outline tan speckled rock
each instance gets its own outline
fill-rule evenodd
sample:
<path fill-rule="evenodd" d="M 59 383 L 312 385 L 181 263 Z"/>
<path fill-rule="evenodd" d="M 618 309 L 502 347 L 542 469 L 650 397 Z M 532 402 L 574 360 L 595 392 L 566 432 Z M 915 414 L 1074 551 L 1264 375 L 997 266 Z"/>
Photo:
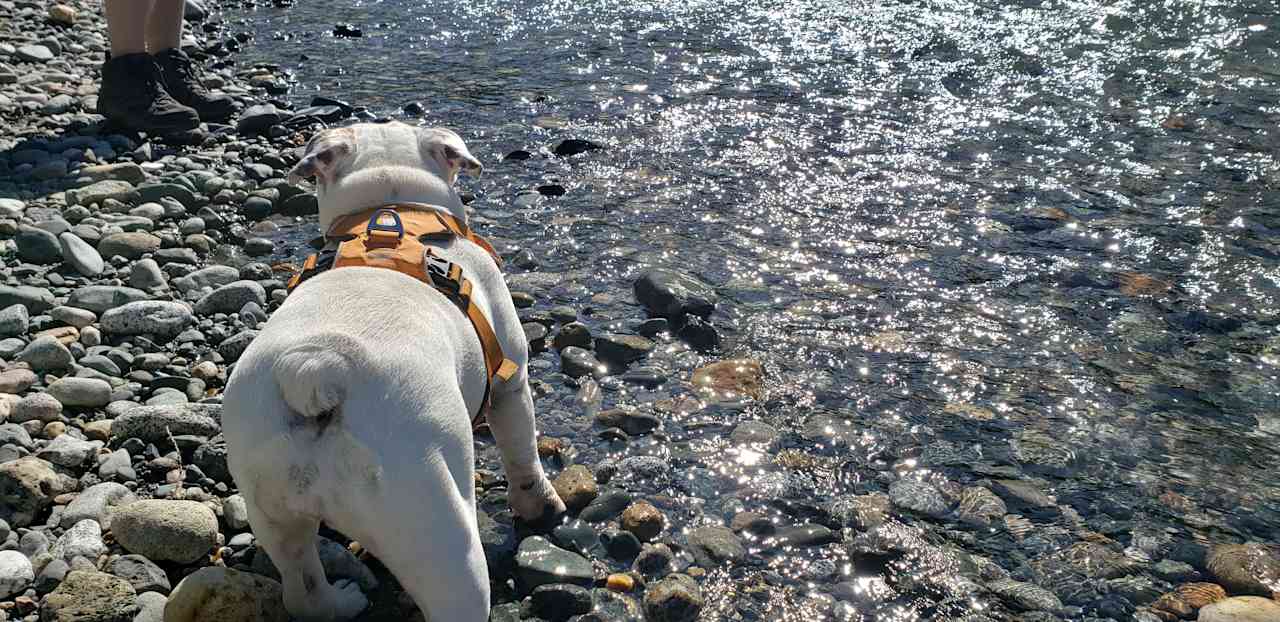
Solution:
<path fill-rule="evenodd" d="M 190 563 L 198 560 L 217 544 L 218 523 L 213 511 L 203 504 L 195 501 L 151 499 L 134 502 L 119 509 L 113 517 L 111 530 L 118 542 L 128 551 L 142 555 L 154 561 L 166 560 L 181 563 Z"/>
<path fill-rule="evenodd" d="M 283 608 L 281 587 L 278 582 L 262 576 L 221 567 L 205 567 L 184 578 L 172 592 L 164 610 L 164 622 L 224 622 L 228 621 L 277 622 L 287 622 L 290 618 Z"/>

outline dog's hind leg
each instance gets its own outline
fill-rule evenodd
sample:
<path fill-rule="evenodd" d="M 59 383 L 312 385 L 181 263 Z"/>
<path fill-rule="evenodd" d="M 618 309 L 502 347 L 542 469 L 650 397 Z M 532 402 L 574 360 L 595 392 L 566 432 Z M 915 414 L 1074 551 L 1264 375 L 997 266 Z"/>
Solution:
<path fill-rule="evenodd" d="M 386 493 L 369 499 L 366 509 L 371 520 L 377 521 L 377 529 L 371 536 L 371 551 L 407 591 L 430 622 L 485 622 L 489 617 L 490 590 L 486 560 L 476 525 L 474 497 L 470 490 L 462 491 L 459 486 L 473 487 L 472 471 L 453 473 L 441 462 L 429 460 L 422 462 L 383 465 L 387 473 Z M 471 452 L 466 452 L 466 460 L 472 460 Z"/>
<path fill-rule="evenodd" d="M 566 508 L 543 471 L 537 452 L 533 400 L 526 380 L 518 390 L 510 391 L 495 390 L 487 420 L 501 454 L 504 468 L 509 483 L 508 500 L 511 507 L 520 517 L 530 521 L 534 521 L 563 513 Z"/>
<path fill-rule="evenodd" d="M 327 622 L 352 619 L 367 607 L 368 601 L 355 583 L 341 582 L 332 586 L 327 580 L 316 547 L 318 520 L 300 516 L 288 521 L 274 520 L 262 514 L 254 504 L 249 504 L 249 516 L 258 545 L 266 551 L 281 574 L 285 609 L 293 617 L 302 622 Z"/>

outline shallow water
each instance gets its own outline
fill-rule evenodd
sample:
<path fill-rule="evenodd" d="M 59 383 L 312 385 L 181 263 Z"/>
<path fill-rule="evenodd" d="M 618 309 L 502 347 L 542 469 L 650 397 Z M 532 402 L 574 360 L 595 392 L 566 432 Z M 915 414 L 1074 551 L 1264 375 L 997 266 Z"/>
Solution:
<path fill-rule="evenodd" d="M 1137 564 L 1164 559 L 1185 542 L 1274 541 L 1280 521 L 1276 458 L 1280 445 L 1280 365 L 1277 123 L 1280 113 L 1277 3 L 1260 1 L 863 1 L 859 0 L 346 2 L 306 0 L 288 8 L 238 7 L 223 14 L 231 30 L 255 35 L 239 62 L 277 62 L 297 79 L 290 99 L 303 106 L 313 93 L 335 96 L 395 116 L 408 101 L 422 102 L 426 121 L 457 128 L 488 170 L 471 188 L 481 233 L 529 250 L 541 267 L 512 275 L 513 287 L 537 294 L 540 306 L 571 304 L 595 330 L 632 327 L 644 316 L 630 294 L 632 279 L 649 265 L 678 268 L 713 284 L 724 298 L 712 321 L 726 338 L 723 355 L 759 358 L 769 373 L 765 400 L 665 414 L 664 435 L 623 446 L 596 439 L 573 385 L 558 378 L 555 354 L 542 354 L 534 372 L 556 390 L 537 401 L 544 434 L 574 437 L 578 462 L 645 453 L 663 458 L 657 475 L 633 479 L 680 527 L 724 520 L 746 507 L 795 523 L 835 496 L 883 491 L 898 477 L 926 479 L 947 494 L 992 479 L 1027 479 L 1057 502 L 977 530 L 947 518 L 904 517 L 900 539 L 990 558 L 1017 578 L 1050 587 L 1079 615 L 1123 618 L 1146 601 L 1097 577 L 1055 579 L 1054 553 L 1099 533 Z M 877 568 L 838 544 L 790 551 L 759 550 L 753 564 L 708 576 L 708 619 L 954 619 L 973 611 L 1008 620 L 1008 604 L 966 588 L 960 555 L 908 554 Z M 673 342 L 646 362 L 674 379 L 655 392 L 606 380 L 603 407 L 654 402 L 686 394 L 688 373 L 707 358 Z M 732 445 L 728 432 L 747 419 L 773 424 L 782 438 L 767 448 Z M 598 140 L 609 148 L 564 160 L 535 152 L 567 136 Z M 868 589 L 834 606 L 827 595 L 840 580 Z M 338 21 L 362 27 L 365 37 L 345 40 L 328 34 Z M 532 189 L 553 182 L 568 189 L 562 197 L 541 197 Z M 528 161 L 502 161 L 515 148 L 535 151 Z"/>

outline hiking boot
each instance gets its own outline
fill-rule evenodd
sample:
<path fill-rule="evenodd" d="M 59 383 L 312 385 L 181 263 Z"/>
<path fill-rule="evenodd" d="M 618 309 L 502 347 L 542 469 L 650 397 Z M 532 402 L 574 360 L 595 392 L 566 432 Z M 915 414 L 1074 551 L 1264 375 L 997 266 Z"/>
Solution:
<path fill-rule="evenodd" d="M 189 130 L 198 127 L 200 121 L 196 111 L 179 103 L 165 90 L 160 69 L 150 54 L 134 53 L 108 59 L 101 68 L 102 78 L 98 99 L 98 111 L 110 121 L 135 130 L 158 134 Z"/>
<path fill-rule="evenodd" d="M 161 69 L 166 89 L 177 101 L 196 110 L 203 121 L 218 121 L 230 117 L 236 110 L 236 101 L 227 95 L 210 93 L 200 81 L 196 64 L 190 57 L 179 49 L 172 48 L 156 54 L 155 57 Z"/>

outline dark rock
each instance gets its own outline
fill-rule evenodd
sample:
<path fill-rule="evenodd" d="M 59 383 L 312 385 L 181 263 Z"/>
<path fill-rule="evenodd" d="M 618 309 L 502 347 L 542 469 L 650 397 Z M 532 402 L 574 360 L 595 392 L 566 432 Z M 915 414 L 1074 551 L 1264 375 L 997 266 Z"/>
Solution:
<path fill-rule="evenodd" d="M 527 322 L 522 325 L 528 344 L 530 355 L 536 355 L 546 350 L 546 338 L 549 333 L 547 327 L 540 323 L 534 322 Z"/>
<path fill-rule="evenodd" d="M 579 513 L 579 519 L 586 521 L 596 523 L 607 521 L 618 516 L 631 504 L 632 496 L 624 490 L 611 490 L 599 495 Z"/>
<path fill-rule="evenodd" d="M 60 262 L 62 258 L 61 244 L 55 235 L 43 229 L 24 225 L 19 228 L 19 232 L 14 238 L 17 246 L 18 256 L 24 261 L 39 264 L 47 264 Z"/>
<path fill-rule="evenodd" d="M 592 340 L 589 328 L 583 324 L 578 322 L 571 322 L 561 327 L 553 340 L 553 347 L 557 350 L 562 350 L 567 347 L 574 346 L 581 348 L 588 349 L 592 347 Z"/>
<path fill-rule="evenodd" d="M 552 151 L 556 156 L 563 157 L 567 157 L 590 151 L 604 149 L 603 145 L 590 141 L 582 139 L 566 139 L 557 144 Z"/>
<path fill-rule="evenodd" d="M 143 556 L 134 554 L 130 554 L 113 558 L 106 569 L 111 574 L 127 581 L 137 593 L 152 591 L 168 594 L 171 589 L 171 584 L 164 570 Z"/>
<path fill-rule="evenodd" d="M 539 586 L 555 583 L 568 583 L 589 587 L 593 581 L 593 575 L 591 563 L 578 554 L 556 547 L 544 538 L 536 536 L 524 539 L 520 544 L 516 556 L 516 574 L 518 582 L 524 590 L 532 590 Z"/>
<path fill-rule="evenodd" d="M 563 349 L 560 353 L 562 370 L 566 375 L 576 378 L 589 375 L 599 379 L 607 375 L 607 369 L 590 351 L 574 346 L 570 346 Z"/>
<path fill-rule="evenodd" d="M 700 566 L 710 569 L 727 563 L 731 564 L 741 562 L 746 556 L 746 550 L 739 537 L 727 528 L 718 526 L 703 526 L 690 531 L 687 536 L 690 552 Z"/>
<path fill-rule="evenodd" d="M 303 192 L 290 197 L 281 204 L 280 211 L 282 215 L 294 217 L 314 215 L 318 214 L 318 201 L 316 195 L 310 192 Z"/>
<path fill-rule="evenodd" d="M 534 589 L 531 595 L 531 611 L 537 616 L 554 621 L 564 621 L 575 615 L 584 614 L 592 609 L 592 598 L 590 590 L 577 585 L 560 583 L 539 586 Z"/>
<path fill-rule="evenodd" d="M 420 102 L 414 101 L 405 105 L 402 109 L 405 114 L 412 116 L 420 116 L 424 115 L 426 111 L 424 107 Z"/>
<path fill-rule="evenodd" d="M 279 110 L 273 104 L 259 104 L 250 106 L 243 111 L 236 124 L 236 131 L 241 135 L 259 134 L 271 126 L 280 122 L 283 118 Z"/>
<path fill-rule="evenodd" d="M 597 358 L 615 367 L 624 368 L 630 363 L 644 358 L 653 349 L 655 344 L 647 338 L 635 335 L 623 335 L 608 333 L 595 338 L 594 343 Z"/>
<path fill-rule="evenodd" d="M 478 510 L 477 515 L 480 538 L 491 577 L 500 579 L 510 575 L 514 567 L 517 545 L 517 541 L 514 528 L 510 525 L 497 522 L 485 512 Z"/>
<path fill-rule="evenodd" d="M 713 326 L 698 316 L 689 315 L 677 333 L 678 337 L 697 350 L 705 352 L 712 351 L 719 347 L 721 340 L 719 334 Z"/>
<path fill-rule="evenodd" d="M 634 283 L 634 292 L 637 300 L 651 315 L 671 319 L 681 320 L 687 314 L 707 319 L 711 314 L 720 298 L 711 287 L 690 276 L 664 269 L 653 269 L 640 276 Z"/>
<path fill-rule="evenodd" d="M 507 160 L 522 161 L 530 159 L 532 155 L 529 151 L 523 150 L 515 150 L 504 156 L 503 161 Z"/>
<path fill-rule="evenodd" d="M 601 550 L 601 542 L 599 536 L 591 525 L 581 520 L 576 520 L 557 526 L 552 531 L 552 538 L 558 546 L 585 556 L 593 556 Z"/>
<path fill-rule="evenodd" d="M 615 529 L 606 529 L 602 535 L 602 541 L 606 551 L 610 558 L 624 562 L 628 562 L 636 557 L 641 549 L 641 542 L 632 532 Z"/>
<path fill-rule="evenodd" d="M 612 409 L 603 411 L 596 415 L 596 420 L 599 424 L 609 427 L 615 427 L 621 429 L 629 435 L 637 436 L 649 433 L 660 426 L 661 420 L 652 414 L 638 412 L 628 409 Z"/>
<path fill-rule="evenodd" d="M 363 36 L 363 33 L 361 29 L 347 23 L 343 23 L 335 25 L 335 26 L 332 32 L 335 37 L 349 38 L 358 38 Z"/>
<path fill-rule="evenodd" d="M 670 324 L 667 318 L 661 317 L 656 318 L 651 318 L 641 323 L 636 330 L 639 334 L 646 337 L 653 338 L 670 331 Z"/>
<path fill-rule="evenodd" d="M 777 548 L 818 546 L 838 542 L 840 539 L 839 534 L 824 526 L 815 524 L 788 526 L 777 530 L 773 536 L 767 541 L 769 545 Z"/>
<path fill-rule="evenodd" d="M 694 578 L 681 574 L 673 574 L 648 587 L 644 599 L 644 609 L 647 622 L 691 622 L 697 619 L 706 603 Z"/>

